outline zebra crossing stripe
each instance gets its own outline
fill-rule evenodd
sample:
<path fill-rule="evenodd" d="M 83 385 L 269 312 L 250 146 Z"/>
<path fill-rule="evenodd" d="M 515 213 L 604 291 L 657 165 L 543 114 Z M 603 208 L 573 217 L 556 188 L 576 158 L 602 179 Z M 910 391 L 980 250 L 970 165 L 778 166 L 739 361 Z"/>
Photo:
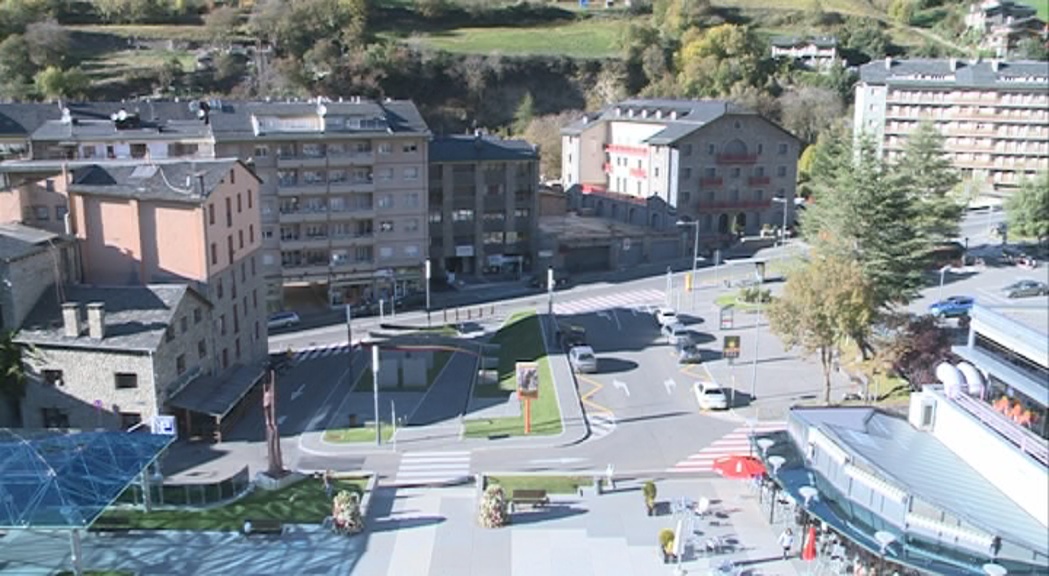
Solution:
<path fill-rule="evenodd" d="M 471 454 L 467 450 L 458 452 L 411 452 L 403 455 L 396 476 L 396 483 L 400 485 L 418 485 L 447 483 L 459 480 L 470 476 L 470 464 Z"/>
<path fill-rule="evenodd" d="M 786 422 L 764 422 L 759 424 L 752 429 L 748 426 L 741 426 L 717 440 L 705 448 L 681 461 L 670 468 L 666 472 L 688 473 L 714 472 L 713 465 L 716 460 L 726 456 L 750 454 L 752 450 L 749 437 L 752 431 L 756 433 L 764 433 L 782 430 L 786 427 Z"/>

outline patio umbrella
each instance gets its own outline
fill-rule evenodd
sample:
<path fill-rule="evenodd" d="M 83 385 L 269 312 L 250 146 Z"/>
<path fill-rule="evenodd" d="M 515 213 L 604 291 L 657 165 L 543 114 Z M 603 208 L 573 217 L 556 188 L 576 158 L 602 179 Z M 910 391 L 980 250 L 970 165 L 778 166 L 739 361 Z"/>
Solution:
<path fill-rule="evenodd" d="M 811 561 L 815 559 L 817 554 L 816 549 L 816 530 L 815 526 L 810 526 L 808 531 L 807 536 L 802 553 L 802 559 L 805 561 Z"/>
<path fill-rule="evenodd" d="M 727 478 L 740 479 L 748 479 L 765 473 L 765 468 L 761 461 L 755 457 L 739 455 L 733 455 L 720 458 L 714 461 L 713 467 L 715 471 Z"/>

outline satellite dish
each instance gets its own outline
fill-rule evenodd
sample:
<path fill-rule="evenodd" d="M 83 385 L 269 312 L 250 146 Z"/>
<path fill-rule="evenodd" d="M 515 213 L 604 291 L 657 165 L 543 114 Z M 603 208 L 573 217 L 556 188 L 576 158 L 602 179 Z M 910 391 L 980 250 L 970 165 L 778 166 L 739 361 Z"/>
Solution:
<path fill-rule="evenodd" d="M 125 121 L 128 117 L 126 110 L 122 109 L 117 113 L 116 121 Z"/>
<path fill-rule="evenodd" d="M 324 104 L 320 104 L 317 109 L 320 116 L 325 116 L 327 112 L 327 108 Z"/>

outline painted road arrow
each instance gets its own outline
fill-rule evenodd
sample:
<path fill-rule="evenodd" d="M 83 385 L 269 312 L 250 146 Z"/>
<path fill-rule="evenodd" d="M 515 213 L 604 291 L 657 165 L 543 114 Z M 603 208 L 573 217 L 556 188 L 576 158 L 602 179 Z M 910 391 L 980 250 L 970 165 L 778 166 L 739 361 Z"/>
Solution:
<path fill-rule="evenodd" d="M 618 380 L 613 380 L 613 384 L 615 388 L 623 390 L 625 394 L 629 397 L 630 393 L 629 389 L 626 383 Z"/>
<path fill-rule="evenodd" d="M 291 396 L 291 400 L 294 401 L 304 393 L 305 385 L 306 384 L 302 384 L 299 388 L 294 391 Z"/>
<path fill-rule="evenodd" d="M 672 379 L 668 379 L 664 381 L 664 386 L 668 394 L 672 394 L 672 392 L 676 387 L 676 382 Z"/>

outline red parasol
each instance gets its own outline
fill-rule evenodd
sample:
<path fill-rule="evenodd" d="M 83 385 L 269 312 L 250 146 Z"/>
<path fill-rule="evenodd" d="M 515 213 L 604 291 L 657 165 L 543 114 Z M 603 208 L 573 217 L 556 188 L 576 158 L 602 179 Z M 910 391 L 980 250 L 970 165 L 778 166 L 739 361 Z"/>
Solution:
<path fill-rule="evenodd" d="M 726 478 L 741 479 L 747 479 L 765 474 L 765 468 L 761 461 L 755 457 L 738 455 L 721 457 L 713 462 L 713 469 Z"/>
<path fill-rule="evenodd" d="M 817 555 L 816 548 L 816 530 L 815 526 L 810 526 L 808 532 L 802 553 L 802 559 L 805 561 L 814 561 Z"/>

